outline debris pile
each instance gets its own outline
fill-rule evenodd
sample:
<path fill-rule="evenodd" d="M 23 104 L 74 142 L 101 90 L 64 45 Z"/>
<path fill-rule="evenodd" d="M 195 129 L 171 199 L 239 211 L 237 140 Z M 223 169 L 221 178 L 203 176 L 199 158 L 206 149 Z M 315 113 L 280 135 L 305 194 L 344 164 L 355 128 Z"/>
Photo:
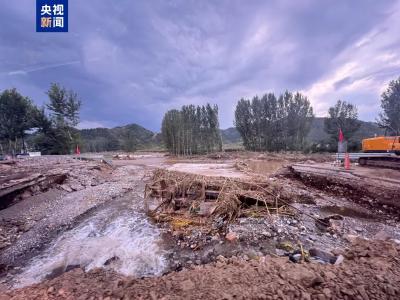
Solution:
<path fill-rule="evenodd" d="M 210 217 L 214 221 L 222 220 L 226 225 L 242 215 L 249 215 L 254 216 L 258 214 L 268 214 L 275 213 L 286 214 L 290 211 L 287 204 L 292 201 L 292 197 L 283 190 L 282 187 L 272 182 L 257 180 L 255 179 L 251 181 L 237 178 L 223 177 L 213 177 L 168 170 L 162 169 L 157 169 L 145 189 L 145 197 L 147 200 L 149 213 L 154 216 L 161 213 Z M 155 199 L 155 205 L 152 206 L 148 203 Z"/>

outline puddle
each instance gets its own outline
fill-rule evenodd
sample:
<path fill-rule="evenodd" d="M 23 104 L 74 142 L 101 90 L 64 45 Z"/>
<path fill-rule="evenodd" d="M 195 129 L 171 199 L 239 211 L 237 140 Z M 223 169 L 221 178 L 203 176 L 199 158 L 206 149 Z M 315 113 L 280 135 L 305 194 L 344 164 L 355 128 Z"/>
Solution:
<path fill-rule="evenodd" d="M 115 199 L 112 205 L 98 212 L 84 221 L 72 230 L 64 232 L 42 255 L 33 259 L 30 263 L 16 279 L 14 287 L 21 287 L 39 282 L 45 279 L 55 277 L 72 268 L 79 266 L 86 270 L 102 267 L 107 269 L 111 269 L 127 276 L 131 275 L 141 277 L 146 276 L 161 275 L 168 264 L 164 257 L 164 252 L 160 244 L 161 239 L 159 229 L 149 222 L 145 214 L 142 210 L 142 200 L 135 204 L 128 198 L 123 199 Z"/>
<path fill-rule="evenodd" d="M 324 206 L 320 208 L 321 212 L 336 214 L 347 217 L 365 219 L 376 219 L 376 217 L 365 210 L 361 208 L 357 209 L 355 209 L 348 207 L 342 207 L 334 205 L 330 206 Z"/>

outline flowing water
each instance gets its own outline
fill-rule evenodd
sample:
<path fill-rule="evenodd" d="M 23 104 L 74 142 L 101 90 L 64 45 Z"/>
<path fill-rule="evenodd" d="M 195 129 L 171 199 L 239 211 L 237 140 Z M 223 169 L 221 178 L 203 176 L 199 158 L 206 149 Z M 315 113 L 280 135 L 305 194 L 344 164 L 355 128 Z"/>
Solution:
<path fill-rule="evenodd" d="M 14 287 L 20 287 L 32 284 L 58 275 L 73 267 L 79 266 L 87 270 L 100 267 L 114 270 L 125 275 L 144 276 L 160 275 L 167 266 L 162 247 L 159 229 L 149 222 L 143 210 L 143 201 L 136 194 L 117 199 L 114 199 L 110 205 L 99 209 L 73 229 L 65 232 L 41 255 L 33 259 L 15 279 Z"/>

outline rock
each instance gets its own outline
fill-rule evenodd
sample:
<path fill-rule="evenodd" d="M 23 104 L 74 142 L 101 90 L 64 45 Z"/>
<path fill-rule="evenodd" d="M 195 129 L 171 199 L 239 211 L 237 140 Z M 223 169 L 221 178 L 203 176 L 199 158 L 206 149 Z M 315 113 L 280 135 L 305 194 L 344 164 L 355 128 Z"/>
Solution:
<path fill-rule="evenodd" d="M 388 233 L 383 230 L 381 230 L 375 234 L 373 238 L 379 240 L 389 240 L 391 237 Z"/>
<path fill-rule="evenodd" d="M 55 289 L 52 285 L 51 288 L 50 286 L 47 290 L 47 293 L 53 293 Z"/>
<path fill-rule="evenodd" d="M 313 286 L 313 287 L 321 285 L 324 281 L 324 280 L 320 275 L 316 275 L 312 281 L 311 286 Z"/>
<path fill-rule="evenodd" d="M 363 228 L 359 227 L 355 227 L 354 229 L 356 230 L 354 231 L 361 232 L 363 231 Z"/>
<path fill-rule="evenodd" d="M 358 237 L 354 235 L 349 234 L 344 237 L 345 239 L 346 240 L 351 243 L 353 243 Z"/>
<path fill-rule="evenodd" d="M 272 235 L 271 233 L 267 231 L 263 231 L 261 234 L 264 236 L 269 238 L 273 236 Z"/>
<path fill-rule="evenodd" d="M 222 299 L 227 300 L 235 299 L 229 294 L 224 292 L 222 296 Z"/>
<path fill-rule="evenodd" d="M 341 293 L 345 295 L 352 296 L 354 295 L 354 291 L 351 290 L 346 288 L 342 288 L 341 291 Z"/>
<path fill-rule="evenodd" d="M 73 191 L 72 188 L 68 185 L 64 184 L 60 186 L 62 189 L 68 192 L 72 192 Z"/>
<path fill-rule="evenodd" d="M 341 264 L 344 260 L 344 256 L 343 255 L 339 255 L 336 259 L 335 263 L 333 264 L 337 265 Z"/>
<path fill-rule="evenodd" d="M 343 224 L 341 220 L 332 220 L 328 221 L 330 222 L 330 228 L 329 228 L 331 232 L 335 232 L 337 233 L 341 232 L 342 228 L 343 228 Z"/>
<path fill-rule="evenodd" d="M 226 258 L 224 256 L 220 255 L 219 254 L 216 258 L 217 261 L 224 262 L 226 261 Z"/>
<path fill-rule="evenodd" d="M 226 239 L 227 240 L 231 242 L 234 242 L 238 240 L 238 235 L 234 232 L 231 232 L 227 233 L 225 237 Z"/>
<path fill-rule="evenodd" d="M 357 289 L 359 293 L 363 299 L 369 299 L 369 297 L 364 287 L 365 286 L 358 286 Z"/>
<path fill-rule="evenodd" d="M 284 250 L 280 249 L 276 248 L 278 249 L 275 249 L 276 254 L 279 256 L 285 256 L 286 254 L 286 252 Z"/>
<path fill-rule="evenodd" d="M 336 275 L 334 272 L 330 271 L 324 271 L 324 274 L 323 272 L 325 279 L 326 277 L 326 280 L 330 281 L 335 280 L 337 276 Z"/>
<path fill-rule="evenodd" d="M 64 289 L 60 289 L 58 292 L 58 295 L 64 295 L 65 293 Z"/>
<path fill-rule="evenodd" d="M 316 236 L 312 235 L 309 235 L 308 239 L 311 241 L 316 241 L 317 240 Z"/>
<path fill-rule="evenodd" d="M 300 262 L 302 257 L 301 254 L 290 254 L 289 256 L 289 260 L 295 263 L 299 263 Z"/>
<path fill-rule="evenodd" d="M 214 241 L 218 241 L 220 237 L 218 236 L 220 235 L 216 235 L 212 236 L 211 240 Z"/>
<path fill-rule="evenodd" d="M 320 259 L 328 263 L 334 264 L 337 259 L 336 258 L 336 257 L 329 253 L 315 248 L 311 248 L 309 251 L 309 255 L 315 258 L 316 258 Z"/>
<path fill-rule="evenodd" d="M 200 207 L 199 205 L 200 210 L 196 213 L 199 215 L 204 216 L 210 216 L 212 214 L 216 207 L 216 204 L 212 202 L 201 202 Z"/>

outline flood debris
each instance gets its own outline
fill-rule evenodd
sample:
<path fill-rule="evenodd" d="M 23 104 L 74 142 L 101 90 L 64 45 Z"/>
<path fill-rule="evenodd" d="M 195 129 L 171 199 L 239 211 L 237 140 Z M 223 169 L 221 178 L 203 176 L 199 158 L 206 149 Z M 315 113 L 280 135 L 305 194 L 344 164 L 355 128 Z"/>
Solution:
<path fill-rule="evenodd" d="M 202 216 L 207 217 L 212 222 L 218 222 L 219 219 L 226 225 L 240 216 L 247 215 L 255 216 L 258 214 L 268 215 L 273 213 L 290 215 L 294 214 L 287 204 L 291 202 L 292 198 L 282 188 L 282 187 L 271 182 L 253 180 L 253 181 L 227 177 L 217 176 L 206 176 L 162 169 L 156 169 L 150 181 L 146 186 L 145 191 L 145 197 L 148 201 L 148 205 L 149 214 L 153 216 L 162 213 Z M 155 201 L 152 206 L 149 203 Z"/>

